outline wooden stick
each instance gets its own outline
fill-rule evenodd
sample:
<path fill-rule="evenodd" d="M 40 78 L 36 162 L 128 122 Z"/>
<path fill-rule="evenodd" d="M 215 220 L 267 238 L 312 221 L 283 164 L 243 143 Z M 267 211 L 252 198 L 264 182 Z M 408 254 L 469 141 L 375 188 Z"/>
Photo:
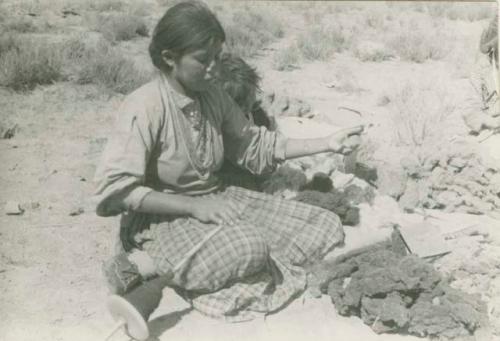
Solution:
<path fill-rule="evenodd" d="M 363 117 L 362 113 L 360 111 L 350 108 L 342 106 L 339 106 L 338 109 L 342 109 L 353 112 L 354 113 L 360 116 L 361 117 Z"/>
<path fill-rule="evenodd" d="M 174 273 L 180 269 L 195 253 L 199 251 L 204 244 L 216 234 L 224 227 L 224 225 L 220 225 L 215 229 L 208 234 L 197 244 L 190 250 L 178 264 L 173 267 L 172 272 L 175 272 Z"/>
<path fill-rule="evenodd" d="M 126 325 L 126 324 L 125 320 L 121 319 L 117 321 L 116 320 L 115 324 L 110 330 L 107 334 L 107 335 L 104 339 L 104 341 L 108 341 L 118 330 Z"/>

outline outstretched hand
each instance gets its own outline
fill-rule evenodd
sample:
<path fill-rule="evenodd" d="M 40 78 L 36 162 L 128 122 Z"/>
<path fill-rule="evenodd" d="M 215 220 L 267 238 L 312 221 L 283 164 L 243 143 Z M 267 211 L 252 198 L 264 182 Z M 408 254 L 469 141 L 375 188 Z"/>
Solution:
<path fill-rule="evenodd" d="M 360 134 L 364 131 L 364 126 L 361 125 L 350 128 L 344 129 L 333 134 L 329 138 L 329 146 L 330 150 L 334 152 L 339 153 L 346 155 L 352 152 L 358 148 L 361 142 Z"/>
<path fill-rule="evenodd" d="M 191 212 L 192 216 L 202 222 L 207 223 L 223 224 L 234 225 L 236 222 L 241 212 L 241 207 L 235 202 L 231 200 L 223 199 L 211 196 L 197 198 L 194 202 Z"/>

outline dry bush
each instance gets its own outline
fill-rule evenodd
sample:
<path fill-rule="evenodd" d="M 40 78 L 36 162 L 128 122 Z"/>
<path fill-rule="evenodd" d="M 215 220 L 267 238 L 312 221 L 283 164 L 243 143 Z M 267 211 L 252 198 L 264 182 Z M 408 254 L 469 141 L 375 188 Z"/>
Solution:
<path fill-rule="evenodd" d="M 49 44 L 45 41 L 41 41 L 39 38 L 19 37 L 8 38 L 0 39 L 0 50 L 3 51 L 0 55 L 0 85 L 18 91 L 23 91 L 30 90 L 39 85 L 50 84 L 64 79 L 63 66 L 63 55 L 60 49 L 53 44 Z"/>
<path fill-rule="evenodd" d="M 297 68 L 301 58 L 300 52 L 296 44 L 292 44 L 283 49 L 277 51 L 273 58 L 273 69 L 280 71 L 285 71 Z"/>
<path fill-rule="evenodd" d="M 14 18 L 16 19 L 6 20 L 6 21 L 3 25 L 3 29 L 7 31 L 12 31 L 20 33 L 32 33 L 37 31 L 38 30 L 32 19 L 26 18 Z"/>
<path fill-rule="evenodd" d="M 361 41 L 356 43 L 353 52 L 354 56 L 361 61 L 366 62 L 368 61 L 373 62 L 379 62 L 391 59 L 393 56 L 384 44 L 371 41 Z"/>
<path fill-rule="evenodd" d="M 316 60 L 320 60 L 324 61 L 330 59 L 336 52 L 340 52 L 350 47 L 351 45 L 351 38 L 344 31 L 340 24 L 335 24 L 337 25 L 327 26 L 318 25 L 310 28 L 305 32 L 299 35 L 297 42 L 297 46 L 301 54 L 305 59 L 313 61 Z"/>
<path fill-rule="evenodd" d="M 451 33 L 448 33 L 440 23 L 419 17 L 399 21 L 400 27 L 393 30 L 393 33 L 387 37 L 386 45 L 393 51 L 395 55 L 399 56 L 402 60 L 422 63 L 428 60 L 438 60 L 444 58 L 449 52 L 452 47 Z"/>
<path fill-rule="evenodd" d="M 142 17 L 126 14 L 113 14 L 109 15 L 97 15 L 94 25 L 95 30 L 102 33 L 104 37 L 111 42 L 124 41 L 130 40 L 139 36 L 146 37 L 149 35 L 149 31 L 145 21 Z"/>
<path fill-rule="evenodd" d="M 451 94 L 438 84 L 429 82 L 429 85 L 425 86 L 425 82 L 418 84 L 415 82 L 405 84 L 396 93 L 389 95 L 394 127 L 395 139 L 398 144 L 414 148 L 422 148 L 435 146 L 446 137 L 447 126 L 450 118 L 456 109 L 455 100 Z"/>
<path fill-rule="evenodd" d="M 6 33 L 2 35 L 0 35 L 0 56 L 5 53 L 13 49 L 19 48 L 18 47 L 18 40 L 14 34 L 10 33 Z"/>
<path fill-rule="evenodd" d="M 437 3 L 426 3 L 426 12 L 433 17 L 442 18 L 446 18 L 452 20 L 475 21 L 491 18 L 497 10 L 494 3 L 481 3 L 479 2 L 469 3 L 435 2 Z"/>
<path fill-rule="evenodd" d="M 127 5 L 128 4 L 123 1 L 119 0 L 91 0 L 87 2 L 88 8 L 90 10 L 98 12 L 120 11 L 124 10 L 124 9 Z"/>
<path fill-rule="evenodd" d="M 78 66 L 75 71 L 75 81 L 80 84 L 89 84 L 89 83 L 101 85 L 115 92 L 126 94 L 142 85 L 151 79 L 151 74 L 138 68 L 133 60 L 126 58 L 117 48 L 112 46 L 105 40 L 99 40 L 91 44 L 86 44 L 84 39 L 73 38 L 72 41 L 68 42 L 67 57 L 71 64 Z"/>
<path fill-rule="evenodd" d="M 260 50 L 276 39 L 283 37 L 284 33 L 281 22 L 263 9 L 255 7 L 248 7 L 244 10 L 235 11 L 230 18 L 224 17 L 220 17 L 226 32 L 226 44 L 229 51 L 241 57 L 249 57 L 254 55 Z"/>

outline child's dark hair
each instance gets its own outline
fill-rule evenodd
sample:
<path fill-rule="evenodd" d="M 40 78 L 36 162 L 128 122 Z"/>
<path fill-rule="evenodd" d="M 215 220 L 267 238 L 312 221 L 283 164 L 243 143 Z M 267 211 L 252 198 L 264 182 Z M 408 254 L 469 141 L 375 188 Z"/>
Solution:
<path fill-rule="evenodd" d="M 168 66 L 164 62 L 161 55 L 162 51 L 167 50 L 179 57 L 187 53 L 195 50 L 204 48 L 216 41 L 225 42 L 225 33 L 220 23 L 216 17 L 204 3 L 197 1 L 188 1 L 179 3 L 168 9 L 156 26 L 153 32 L 149 50 L 150 56 L 153 63 L 157 68 L 164 70 L 168 70 Z"/>
<path fill-rule="evenodd" d="M 243 59 L 229 53 L 223 53 L 220 58 L 219 63 L 219 73 L 218 75 L 219 81 L 224 89 L 241 108 L 245 107 L 247 99 L 250 93 L 259 90 L 259 83 L 261 79 L 256 70 L 256 69 L 247 64 Z"/>

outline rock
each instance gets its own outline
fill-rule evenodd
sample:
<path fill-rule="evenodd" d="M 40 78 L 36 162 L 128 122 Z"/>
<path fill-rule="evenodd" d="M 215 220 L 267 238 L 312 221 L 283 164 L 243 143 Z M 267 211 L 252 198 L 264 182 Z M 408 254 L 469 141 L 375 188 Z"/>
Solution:
<path fill-rule="evenodd" d="M 18 132 L 19 128 L 17 124 L 15 124 L 8 126 L 0 125 L 0 138 L 5 139 L 10 139 L 14 137 L 17 132 Z"/>
<path fill-rule="evenodd" d="M 428 172 L 435 170 L 433 169 L 439 165 L 439 159 L 437 156 L 433 155 L 429 156 L 424 160 L 424 162 L 423 169 Z"/>
<path fill-rule="evenodd" d="M 497 173 L 492 176 L 491 175 L 490 186 L 490 191 L 494 194 L 500 194 L 500 173 Z"/>
<path fill-rule="evenodd" d="M 331 175 L 330 177 L 333 183 L 334 188 L 338 189 L 342 189 L 348 185 L 354 178 L 355 176 L 352 174 L 346 174 L 342 172 L 335 170 Z"/>
<path fill-rule="evenodd" d="M 299 99 L 293 98 L 289 100 L 289 105 L 284 114 L 288 116 L 297 116 L 302 117 L 311 111 L 311 109 L 310 105 Z"/>
<path fill-rule="evenodd" d="M 461 157 L 453 157 L 448 161 L 448 165 L 458 169 L 460 170 L 467 166 L 467 160 Z"/>
<path fill-rule="evenodd" d="M 412 157 L 408 156 L 407 157 L 403 157 L 400 162 L 401 165 L 406 172 L 406 174 L 410 177 L 416 178 L 420 178 L 423 172 L 423 169 L 419 161 L 416 157 Z"/>
<path fill-rule="evenodd" d="M 479 112 L 473 112 L 467 114 L 463 116 L 464 124 L 468 127 L 471 134 L 477 134 L 482 130 L 483 126 L 483 116 L 484 115 Z"/>
<path fill-rule="evenodd" d="M 75 206 L 71 208 L 69 214 L 71 216 L 77 216 L 83 213 L 84 213 L 84 208 L 80 206 Z"/>
<path fill-rule="evenodd" d="M 8 215 L 22 215 L 24 212 L 19 203 L 15 201 L 8 201 L 5 206 L 5 213 Z"/>
<path fill-rule="evenodd" d="M 436 202 L 441 206 L 450 208 L 451 207 L 456 207 L 464 203 L 464 201 L 456 192 L 448 191 L 443 191 L 438 194 L 435 198 Z"/>
<path fill-rule="evenodd" d="M 380 193 L 384 195 L 388 195 L 398 200 L 404 192 L 406 188 L 407 176 L 405 172 L 402 168 L 392 167 L 387 165 L 386 167 L 377 167 L 377 172 L 378 178 L 376 184 L 378 189 Z"/>
<path fill-rule="evenodd" d="M 438 190 L 442 190 L 447 188 L 446 180 L 447 178 L 447 174 L 445 170 L 444 169 L 440 167 L 435 167 L 437 168 L 434 168 L 428 180 L 430 184 L 431 188 Z"/>
<path fill-rule="evenodd" d="M 399 204 L 402 209 L 407 212 L 413 212 L 415 208 L 419 207 L 420 203 L 420 199 L 419 184 L 415 179 L 409 179 L 407 183 L 406 188 L 404 193 L 399 200 Z"/>

